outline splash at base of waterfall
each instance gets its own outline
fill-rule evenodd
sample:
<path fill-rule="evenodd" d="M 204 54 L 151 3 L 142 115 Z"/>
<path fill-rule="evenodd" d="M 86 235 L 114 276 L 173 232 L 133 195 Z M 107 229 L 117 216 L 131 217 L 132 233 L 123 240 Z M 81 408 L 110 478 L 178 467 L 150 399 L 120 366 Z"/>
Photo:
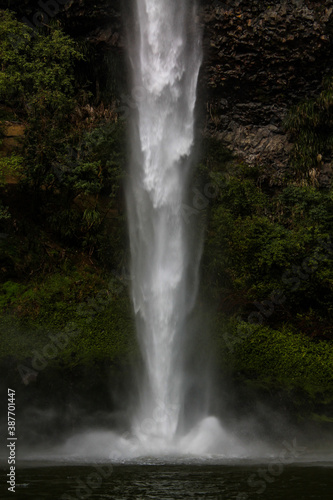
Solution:
<path fill-rule="evenodd" d="M 217 417 L 206 417 L 186 434 L 182 436 L 174 436 L 169 440 L 158 435 L 153 436 L 151 432 L 146 433 L 142 430 L 140 434 L 134 436 L 127 431 L 121 435 L 111 431 L 101 430 L 88 430 L 70 437 L 66 442 L 46 452 L 40 452 L 36 450 L 32 453 L 24 454 L 26 459 L 33 460 L 42 459 L 68 461 L 80 463 L 93 461 L 119 463 L 137 461 L 156 463 L 163 461 L 170 462 L 200 460 L 215 460 L 264 457 L 269 457 L 273 455 L 272 448 L 259 440 L 252 442 L 241 441 L 229 430 L 224 429 Z"/>

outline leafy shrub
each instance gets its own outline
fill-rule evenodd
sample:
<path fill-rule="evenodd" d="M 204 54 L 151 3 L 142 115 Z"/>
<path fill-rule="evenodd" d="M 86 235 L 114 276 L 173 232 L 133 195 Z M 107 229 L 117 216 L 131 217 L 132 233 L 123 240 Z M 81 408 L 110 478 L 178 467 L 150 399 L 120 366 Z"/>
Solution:
<path fill-rule="evenodd" d="M 333 149 L 333 77 L 329 76 L 324 79 L 322 92 L 316 97 L 303 102 L 292 108 L 285 122 L 286 129 L 290 132 L 295 144 L 291 157 L 292 164 L 300 176 L 308 177 L 311 169 L 318 169 L 323 161 L 331 161 Z"/>
<path fill-rule="evenodd" d="M 233 314 L 247 315 L 255 302 L 269 300 L 276 290 L 285 296 L 284 306 L 275 307 L 275 313 L 263 318 L 266 322 L 276 325 L 283 321 L 290 321 L 295 325 L 304 327 L 304 319 L 309 313 L 312 319 L 313 332 L 305 331 L 311 335 L 332 335 L 331 322 L 333 296 L 332 265 L 333 249 L 331 239 L 333 224 L 333 199 L 331 190 L 321 190 L 313 186 L 302 186 L 288 185 L 277 191 L 269 190 L 258 182 L 258 176 L 250 169 L 234 167 L 233 171 L 224 176 L 223 186 L 210 208 L 210 220 L 207 230 L 207 237 L 203 263 L 207 279 L 207 293 L 213 293 L 219 300 L 222 307 L 230 307 Z M 316 317 L 318 329 L 314 326 Z"/>
<path fill-rule="evenodd" d="M 11 106 L 27 123 L 25 135 L 25 180 L 37 190 L 42 186 L 48 188 L 53 184 L 52 165 L 57 155 L 65 146 L 64 136 L 68 133 L 71 120 L 71 114 L 75 107 L 75 89 L 73 69 L 74 63 L 82 57 L 72 40 L 59 29 L 51 29 L 49 33 L 45 35 L 34 31 L 23 23 L 16 20 L 10 12 L 1 10 L 0 15 L 0 27 L 2 35 L 0 42 L 0 104 Z"/>

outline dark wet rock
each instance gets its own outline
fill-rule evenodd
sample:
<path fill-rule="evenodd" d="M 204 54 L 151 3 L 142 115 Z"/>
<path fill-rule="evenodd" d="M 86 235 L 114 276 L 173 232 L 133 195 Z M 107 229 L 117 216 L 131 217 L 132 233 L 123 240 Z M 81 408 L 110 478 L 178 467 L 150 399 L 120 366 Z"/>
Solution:
<path fill-rule="evenodd" d="M 333 0 L 208 0 L 201 0 L 200 6 L 204 35 L 204 64 L 201 80 L 202 93 L 205 97 L 207 113 L 205 129 L 206 134 L 217 136 L 243 160 L 249 163 L 262 162 L 278 169 L 288 167 L 288 156 L 292 146 L 283 128 L 283 121 L 289 109 L 301 101 L 316 95 L 320 92 L 323 77 L 332 71 L 333 26 Z M 98 88 L 108 84 L 109 78 L 101 78 L 104 54 L 115 54 L 125 62 L 125 27 L 130 30 L 132 20 L 128 14 L 130 5 L 127 0 L 68 0 L 59 14 L 66 31 L 75 37 L 88 40 L 98 53 L 97 62 L 100 66 L 95 69 L 95 78 L 98 82 Z M 0 8 L 10 8 L 17 11 L 19 17 L 23 15 L 31 19 L 36 11 L 41 9 L 39 0 L 0 0 Z M 124 63 L 119 64 L 114 71 L 124 73 Z M 329 178 L 328 174 L 322 174 L 323 179 Z M 126 79 L 123 74 L 116 78 Z"/>
<path fill-rule="evenodd" d="M 276 164 L 277 168 L 287 165 L 291 146 L 283 128 L 283 120 L 291 106 L 320 92 L 322 78 L 332 70 L 333 1 L 283 0 L 274 2 L 263 0 L 225 0 L 223 1 L 206 1 L 203 5 L 203 17 L 205 28 L 206 72 L 207 84 L 210 90 L 209 105 L 210 115 L 207 121 L 207 132 L 221 138 L 236 154 L 249 163 L 260 161 L 271 164 Z"/>

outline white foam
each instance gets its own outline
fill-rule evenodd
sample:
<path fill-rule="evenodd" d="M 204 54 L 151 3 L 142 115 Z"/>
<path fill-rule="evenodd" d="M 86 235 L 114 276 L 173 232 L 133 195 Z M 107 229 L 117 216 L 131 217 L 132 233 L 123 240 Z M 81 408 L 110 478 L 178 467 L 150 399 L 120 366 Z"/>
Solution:
<path fill-rule="evenodd" d="M 139 100 L 133 118 L 135 122 L 131 143 L 133 160 L 130 169 L 127 190 L 127 199 L 131 255 L 132 297 L 137 319 L 138 336 L 147 375 L 140 387 L 141 406 L 133 417 L 133 428 L 138 439 L 144 441 L 147 434 L 155 444 L 174 437 L 178 426 L 179 412 L 184 400 L 185 384 L 182 361 L 178 346 L 186 332 L 187 319 L 193 305 L 197 279 L 189 286 L 188 272 L 198 276 L 200 245 L 196 248 L 189 242 L 187 225 L 182 213 L 182 206 L 186 198 L 194 138 L 195 108 L 198 76 L 201 63 L 201 33 L 190 40 L 188 25 L 195 27 L 196 15 L 193 0 L 136 0 L 138 27 L 131 49 L 131 60 L 133 64 L 133 83 L 135 88 L 145 88 L 142 94 L 147 98 Z M 167 417 L 158 420 L 153 416 L 162 406 L 166 409 Z"/>

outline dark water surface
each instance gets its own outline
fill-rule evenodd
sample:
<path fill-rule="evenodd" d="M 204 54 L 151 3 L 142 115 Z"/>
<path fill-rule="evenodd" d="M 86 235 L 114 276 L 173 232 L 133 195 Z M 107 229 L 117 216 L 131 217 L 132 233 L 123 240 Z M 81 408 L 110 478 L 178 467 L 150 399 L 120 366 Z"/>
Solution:
<path fill-rule="evenodd" d="M 1 470 L 2 482 L 0 499 L 4 500 L 11 499 L 26 500 L 70 500 L 75 499 L 150 500 L 198 499 L 217 500 L 242 500 L 260 498 L 267 500 L 300 500 L 304 499 L 333 500 L 333 464 L 305 464 L 280 466 L 271 462 L 261 464 L 235 462 L 216 464 L 150 464 L 114 465 L 114 466 L 93 464 L 81 466 L 75 465 L 59 465 L 21 464 L 17 470 L 15 494 L 10 493 L 4 485 L 4 478 L 8 471 L 6 466 L 2 465 Z"/>

